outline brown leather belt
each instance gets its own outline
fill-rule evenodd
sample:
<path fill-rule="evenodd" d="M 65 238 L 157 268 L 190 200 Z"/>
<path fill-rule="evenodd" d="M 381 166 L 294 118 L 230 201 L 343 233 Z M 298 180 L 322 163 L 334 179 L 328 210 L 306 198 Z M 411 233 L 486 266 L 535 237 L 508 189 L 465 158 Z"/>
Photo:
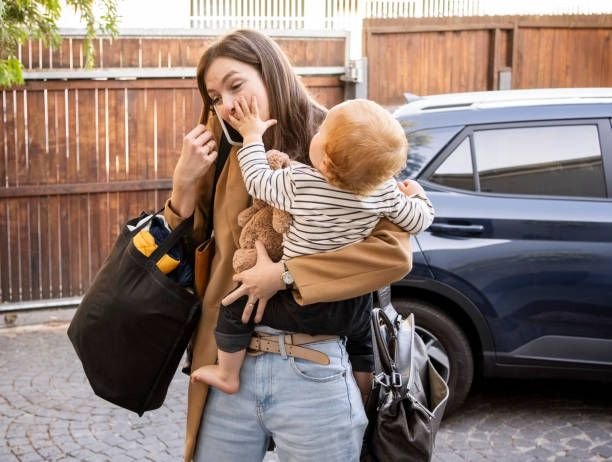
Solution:
<path fill-rule="evenodd" d="M 310 335 L 298 333 L 294 334 L 274 335 L 262 334 L 255 332 L 251 338 L 247 353 L 250 355 L 256 356 L 265 353 L 269 353 L 284 354 L 281 350 L 281 344 L 283 345 L 284 353 L 289 356 L 303 359 L 327 366 L 330 362 L 328 355 L 316 350 L 302 346 L 313 343 L 337 339 L 340 337 L 329 335 Z"/>

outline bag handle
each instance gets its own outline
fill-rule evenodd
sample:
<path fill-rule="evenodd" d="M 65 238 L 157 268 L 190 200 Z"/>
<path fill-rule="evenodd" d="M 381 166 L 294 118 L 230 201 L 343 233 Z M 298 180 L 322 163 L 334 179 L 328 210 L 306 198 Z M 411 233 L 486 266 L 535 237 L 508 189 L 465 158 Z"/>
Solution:
<path fill-rule="evenodd" d="M 182 237 L 188 232 L 190 232 L 193 225 L 194 218 L 193 213 L 190 217 L 184 220 L 173 230 L 171 232 L 149 257 L 149 261 L 153 264 L 157 264 L 158 260 L 177 244 Z"/>
<path fill-rule="evenodd" d="M 398 370 L 396 363 L 396 359 L 399 355 L 398 348 L 399 348 L 396 327 L 382 308 L 374 308 L 372 311 L 372 326 L 381 367 L 381 372 L 375 375 L 375 380 L 385 387 L 401 388 L 402 384 L 402 377 Z M 382 330 L 383 325 L 387 329 L 385 334 Z"/>

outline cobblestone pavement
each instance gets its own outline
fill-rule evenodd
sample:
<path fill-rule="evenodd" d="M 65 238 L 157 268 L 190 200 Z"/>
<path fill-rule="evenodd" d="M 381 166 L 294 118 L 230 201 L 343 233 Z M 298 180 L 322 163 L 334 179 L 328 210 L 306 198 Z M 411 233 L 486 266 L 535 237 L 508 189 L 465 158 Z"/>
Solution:
<path fill-rule="evenodd" d="M 52 320 L 45 314 L 30 315 L 30 321 L 37 324 L 28 325 L 28 316 L 20 314 L 15 327 L 0 326 L 0 437 L 0 461 L 88 461 L 177 461 L 181 459 L 185 414 L 187 377 L 178 373 L 171 385 L 166 402 L 159 410 L 147 413 L 142 417 L 105 402 L 93 394 L 66 335 L 66 319 L 72 312 L 64 310 Z M 511 381 L 494 381 L 474 391 L 460 412 L 444 421 L 437 438 L 434 462 L 476 461 L 612 461 L 612 399 L 607 385 L 595 383 Z M 265 456 L 268 462 L 277 461 L 272 453 Z"/>

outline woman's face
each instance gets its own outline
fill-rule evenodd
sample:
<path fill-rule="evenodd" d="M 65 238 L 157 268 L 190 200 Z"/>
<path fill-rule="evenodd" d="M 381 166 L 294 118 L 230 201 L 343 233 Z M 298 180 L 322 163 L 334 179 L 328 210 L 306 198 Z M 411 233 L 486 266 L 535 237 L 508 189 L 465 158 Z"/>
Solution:
<path fill-rule="evenodd" d="M 259 73 L 253 66 L 230 58 L 218 57 L 212 62 L 204 78 L 208 94 L 218 114 L 228 123 L 229 114 L 233 109 L 236 98 L 242 96 L 249 102 L 254 95 L 257 99 L 261 120 L 266 120 L 270 118 L 268 94 L 263 82 Z"/>

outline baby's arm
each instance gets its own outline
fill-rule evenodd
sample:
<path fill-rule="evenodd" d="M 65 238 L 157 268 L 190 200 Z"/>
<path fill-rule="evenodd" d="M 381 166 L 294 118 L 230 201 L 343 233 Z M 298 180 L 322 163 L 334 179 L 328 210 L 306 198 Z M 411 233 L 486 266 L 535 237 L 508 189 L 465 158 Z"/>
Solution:
<path fill-rule="evenodd" d="M 416 181 L 408 179 L 397 183 L 396 196 L 394 204 L 394 209 L 389 213 L 388 218 L 403 229 L 411 234 L 416 234 L 428 228 L 433 221 L 434 215 L 434 209 L 423 188 Z"/>
<path fill-rule="evenodd" d="M 248 193 L 253 197 L 263 201 L 274 207 L 284 211 L 290 211 L 293 195 L 292 173 L 290 169 L 282 169 L 272 170 L 268 163 L 262 138 L 264 132 L 271 126 L 277 123 L 273 118 L 265 122 L 260 118 L 257 101 L 254 96 L 248 105 L 244 97 L 240 97 L 235 102 L 233 112 L 229 116 L 230 121 L 243 137 L 243 146 L 238 152 L 239 164 Z"/>
<path fill-rule="evenodd" d="M 270 205 L 284 211 L 290 212 L 295 194 L 293 178 L 293 174 L 290 168 L 272 170 L 268 163 L 263 144 L 257 143 L 246 144 L 238 151 L 237 155 L 240 167 L 248 193 L 255 198 L 264 201 Z"/>

